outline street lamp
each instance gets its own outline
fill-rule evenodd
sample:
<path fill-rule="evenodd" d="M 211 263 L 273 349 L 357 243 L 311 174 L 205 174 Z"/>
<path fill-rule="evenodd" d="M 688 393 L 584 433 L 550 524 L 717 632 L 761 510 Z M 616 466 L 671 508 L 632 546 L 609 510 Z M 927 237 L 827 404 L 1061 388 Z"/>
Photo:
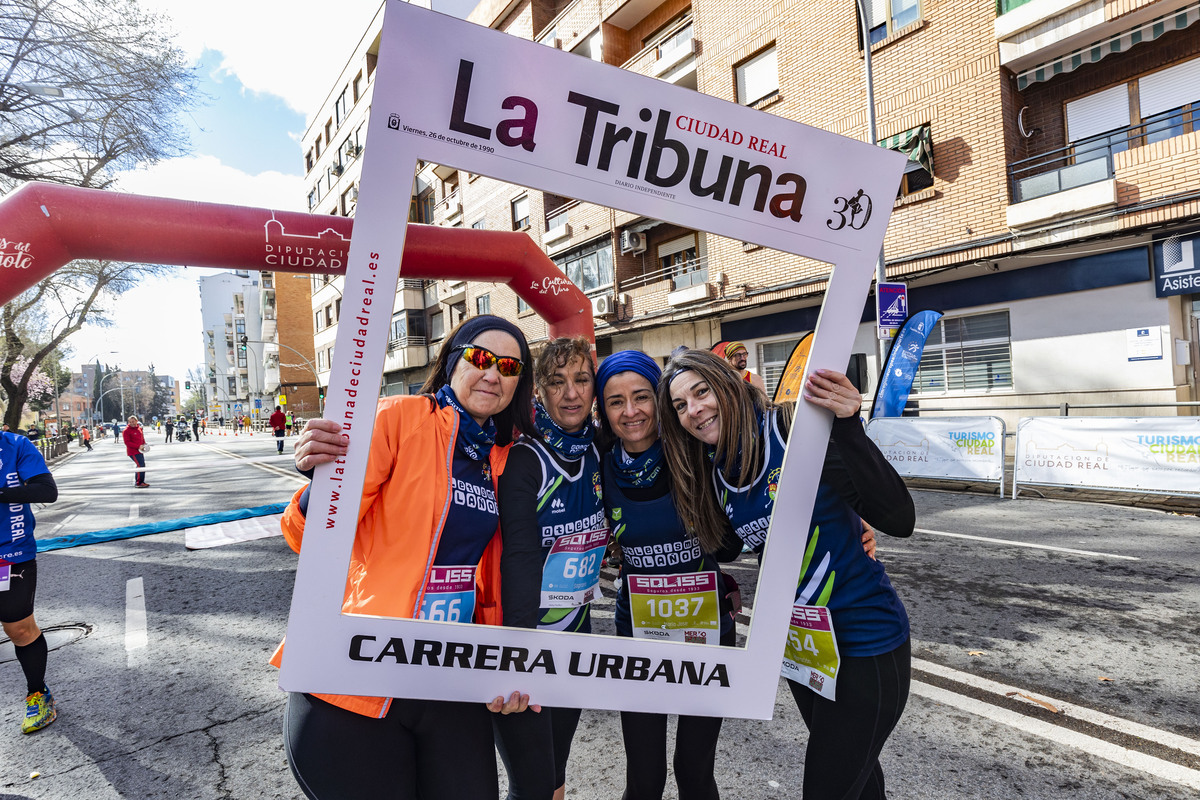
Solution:
<path fill-rule="evenodd" d="M 872 145 L 877 145 L 871 52 L 870 22 L 867 16 L 864 0 L 855 0 L 863 48 L 864 74 L 866 87 L 867 119 L 867 142 Z M 886 272 L 884 252 L 881 244 L 876 270 L 876 291 L 878 296 L 879 286 L 886 281 Z M 890 340 L 879 339 L 878 351 L 879 359 L 879 373 L 881 377 L 885 367 Z"/>

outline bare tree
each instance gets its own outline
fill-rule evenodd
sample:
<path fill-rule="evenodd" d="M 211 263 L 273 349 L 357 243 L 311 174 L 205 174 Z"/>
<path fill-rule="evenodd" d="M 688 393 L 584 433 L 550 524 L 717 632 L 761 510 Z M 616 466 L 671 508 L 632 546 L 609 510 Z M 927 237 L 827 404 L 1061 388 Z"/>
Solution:
<path fill-rule="evenodd" d="M 179 113 L 195 105 L 195 79 L 180 50 L 173 46 L 165 20 L 142 10 L 134 0 L 0 0 L 0 188 L 7 190 L 22 181 L 41 180 L 94 188 L 107 188 L 116 171 L 183 153 L 188 143 L 179 121 Z"/>
<path fill-rule="evenodd" d="M 119 293 L 130 289 L 143 277 L 160 272 L 165 268 L 159 266 L 103 261 L 75 260 L 61 268 L 51 276 L 4 305 L 0 315 L 3 337 L 0 365 L 0 387 L 4 392 L 6 404 L 3 421 L 14 430 L 19 426 L 22 410 L 29 398 L 30 383 L 43 363 L 73 334 L 82 328 L 85 321 L 101 325 L 112 324 L 106 317 L 105 304 Z M 23 369 L 13 371 L 19 361 Z"/>

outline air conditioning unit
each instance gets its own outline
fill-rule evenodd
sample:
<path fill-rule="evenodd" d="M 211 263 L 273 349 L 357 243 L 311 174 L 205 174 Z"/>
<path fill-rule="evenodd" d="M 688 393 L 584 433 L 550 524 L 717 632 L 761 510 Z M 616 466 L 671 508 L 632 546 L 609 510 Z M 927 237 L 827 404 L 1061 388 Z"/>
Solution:
<path fill-rule="evenodd" d="M 606 317 L 616 314 L 616 309 L 614 299 L 611 295 L 602 295 L 600 296 L 591 298 L 592 311 L 594 317 Z"/>
<path fill-rule="evenodd" d="M 646 236 L 644 233 L 629 231 L 623 231 L 620 236 L 621 253 L 632 253 L 636 254 L 645 252 L 647 247 L 646 242 Z"/>

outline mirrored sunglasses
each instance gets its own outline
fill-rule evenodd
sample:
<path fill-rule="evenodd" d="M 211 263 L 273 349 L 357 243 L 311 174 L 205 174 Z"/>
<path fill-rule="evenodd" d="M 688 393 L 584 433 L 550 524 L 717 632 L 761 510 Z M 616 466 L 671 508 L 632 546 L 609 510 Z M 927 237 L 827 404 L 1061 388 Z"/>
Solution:
<path fill-rule="evenodd" d="M 520 359 L 512 357 L 498 356 L 486 348 L 474 345 L 461 346 L 463 359 L 479 370 L 484 372 L 495 365 L 501 376 L 508 377 L 517 377 L 522 373 L 524 365 Z"/>

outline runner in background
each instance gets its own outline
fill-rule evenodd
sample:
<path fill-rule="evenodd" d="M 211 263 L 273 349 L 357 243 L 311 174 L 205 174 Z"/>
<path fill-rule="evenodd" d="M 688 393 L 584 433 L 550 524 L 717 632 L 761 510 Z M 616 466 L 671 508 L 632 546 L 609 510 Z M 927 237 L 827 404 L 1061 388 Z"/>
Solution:
<path fill-rule="evenodd" d="M 0 434 L 0 462 L 3 466 L 3 483 L 0 487 L 0 588 L 0 620 L 5 635 L 12 641 L 17 659 L 26 678 L 27 690 L 22 732 L 31 733 L 50 725 L 57 717 L 56 703 L 45 681 L 48 656 L 47 642 L 34 617 L 34 602 L 37 584 L 36 544 L 34 540 L 35 521 L 30 503 L 54 503 L 58 496 L 57 487 L 40 452 L 26 437 L 5 431 Z"/>
<path fill-rule="evenodd" d="M 881 564 L 864 553 L 862 520 L 891 535 L 910 536 L 916 523 L 912 500 L 903 481 L 865 434 L 858 416 L 862 397 L 843 374 L 823 369 L 809 374 L 804 399 L 835 414 L 808 534 L 809 541 L 796 598 L 783 669 L 790 676 L 788 685 L 809 730 L 803 782 L 803 800 L 886 797 L 879 753 L 904 710 L 909 690 L 911 660 L 908 617 Z M 728 524 L 742 541 L 761 553 L 765 541 L 794 407 L 769 403 L 761 392 L 754 391 L 713 354 L 694 350 L 675 355 L 667 364 L 657 393 L 664 447 L 670 472 L 679 485 L 694 488 L 696 502 L 679 505 L 680 515 L 709 551 L 723 546 Z"/>
<path fill-rule="evenodd" d="M 679 516 L 659 437 L 655 393 L 661 374 L 658 364 L 648 355 L 631 349 L 606 357 L 596 374 L 602 427 L 618 439 L 602 459 L 606 510 L 621 553 L 621 584 L 617 599 L 616 622 L 618 636 L 661 639 L 665 628 L 671 641 L 696 641 L 733 647 L 735 642 L 734 608 L 726 598 L 736 587 L 727 584 L 714 556 L 702 552 L 698 539 L 686 529 Z M 621 726 L 626 756 L 626 778 L 623 800 L 662 800 L 667 778 L 667 714 L 621 712 Z M 717 744 L 722 718 L 679 715 L 673 765 L 679 800 L 717 800 L 719 794 L 714 775 Z M 737 557 L 741 550 L 740 541 L 720 555 L 727 560 Z M 642 586 L 644 576 L 655 576 L 663 587 Z"/>
<path fill-rule="evenodd" d="M 382 398 L 378 405 L 342 612 L 348 614 L 501 624 L 499 515 L 495 490 L 517 432 L 534 434 L 529 350 L 520 328 L 498 317 L 483 314 L 464 321 L 447 337 L 420 395 Z M 486 800 L 499 796 L 491 712 L 524 712 L 530 698 L 515 692 L 507 700 L 497 697 L 489 707 L 473 703 L 319 694 L 289 693 L 284 720 L 286 757 L 301 788 L 309 798 L 436 798 L 440 800 Z M 307 423 L 294 452 L 297 468 L 311 477 L 313 468 L 344 456 L 348 450 L 338 422 L 316 418 Z M 282 519 L 284 537 L 298 552 L 303 540 L 309 487 L 297 492 Z M 281 664 L 282 645 L 271 662 Z"/>
<path fill-rule="evenodd" d="M 512 449 L 499 489 L 503 551 L 501 567 L 505 626 L 588 633 L 591 629 L 590 602 L 600 596 L 599 580 L 601 561 L 610 536 L 605 521 L 599 458 L 592 419 L 595 379 L 590 341 L 583 337 L 550 340 L 537 359 L 534 379 L 537 395 L 534 414 L 537 434 L 523 437 Z M 546 708 L 541 716 L 523 715 L 496 718 L 497 745 L 509 776 L 511 800 L 563 798 L 566 768 L 581 709 Z"/>

